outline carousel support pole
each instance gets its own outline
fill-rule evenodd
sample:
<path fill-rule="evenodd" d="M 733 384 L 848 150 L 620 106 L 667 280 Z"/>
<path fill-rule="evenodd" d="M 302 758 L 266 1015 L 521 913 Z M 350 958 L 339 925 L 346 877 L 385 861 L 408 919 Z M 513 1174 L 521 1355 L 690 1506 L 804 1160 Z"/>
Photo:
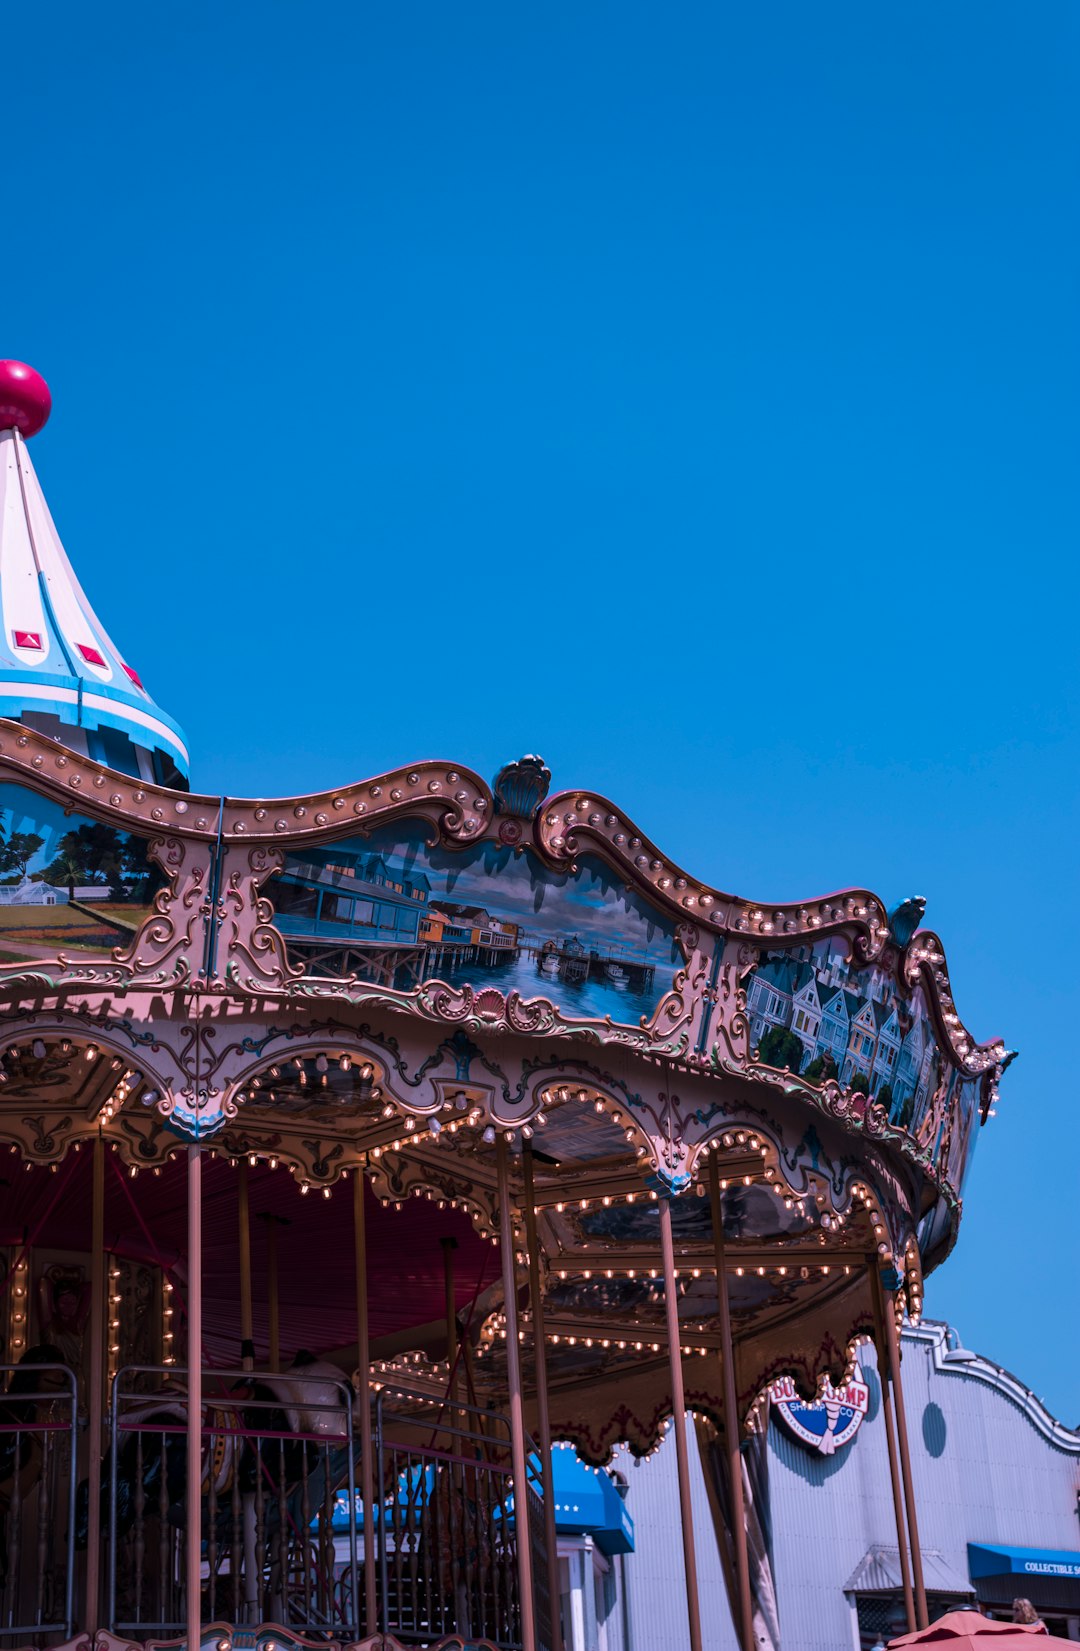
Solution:
<path fill-rule="evenodd" d="M 702 1641 L 686 1430 L 686 1411 L 683 1380 L 681 1338 L 678 1319 L 677 1281 L 675 1272 L 670 1197 L 662 1195 L 659 1200 L 661 1241 L 665 1288 L 665 1301 L 673 1416 L 673 1430 L 675 1437 L 689 1632 L 690 1651 L 702 1651 Z"/>
<path fill-rule="evenodd" d="M 507 1339 L 507 1362 L 511 1433 L 511 1455 L 514 1493 L 516 1553 L 520 1599 L 522 1651 L 537 1651 L 531 1551 L 529 1534 L 527 1494 L 527 1463 L 518 1325 L 514 1237 L 507 1143 L 503 1132 L 498 1132 L 496 1143 L 500 1228 L 500 1240 Z"/>
<path fill-rule="evenodd" d="M 266 1229 L 268 1340 L 268 1364 L 270 1372 L 280 1372 L 280 1297 L 278 1243 L 278 1227 L 288 1223 L 270 1212 L 264 1212 L 259 1217 Z"/>
<path fill-rule="evenodd" d="M 202 1163 L 200 1146 L 193 1144 L 188 1147 L 188 1205 L 187 1210 L 188 1246 L 187 1338 L 188 1394 L 186 1481 L 186 1565 L 185 1574 L 187 1651 L 196 1651 L 200 1644 L 201 1624 L 201 1523 L 202 1475 Z"/>
<path fill-rule="evenodd" d="M 458 1247 L 456 1238 L 443 1236 L 440 1240 L 443 1257 L 444 1279 L 444 1307 L 446 1327 L 446 1354 L 449 1374 L 447 1397 L 452 1400 L 456 1398 L 459 1386 L 456 1368 L 459 1348 L 455 1296 L 455 1271 L 454 1254 Z"/>
<path fill-rule="evenodd" d="M 365 1209 L 365 1173 L 362 1165 L 358 1165 L 354 1176 L 354 1232 L 358 1359 L 357 1364 L 358 1401 L 361 1448 L 361 1492 L 363 1515 L 364 1555 L 364 1623 L 359 1622 L 359 1600 L 355 1602 L 357 1636 L 375 1634 L 377 1619 L 377 1582 L 373 1442 L 370 1396 L 370 1377 L 371 1371 Z"/>
<path fill-rule="evenodd" d="M 882 1414 L 886 1435 L 891 1485 L 907 1626 L 909 1632 L 916 1632 L 917 1626 L 905 1526 L 905 1515 L 895 1434 L 889 1376 L 889 1364 L 882 1309 L 880 1281 L 877 1275 L 876 1258 L 872 1258 L 869 1265 L 875 1328 L 875 1337 L 882 1393 Z"/>
<path fill-rule="evenodd" d="M 252 1285 L 249 1185 L 248 1162 L 246 1157 L 241 1157 L 239 1164 L 238 1193 L 238 1214 L 241 1365 L 245 1371 L 253 1371 L 255 1350 L 253 1340 Z"/>
<path fill-rule="evenodd" d="M 100 1130 L 93 1142 L 92 1171 L 91 1262 L 91 1298 L 89 1334 L 88 1428 L 88 1524 L 86 1572 L 86 1609 L 84 1631 L 93 1636 L 99 1628 L 101 1565 L 101 1495 L 105 1393 L 105 1351 L 108 1296 L 104 1249 L 104 1210 L 105 1142 Z"/>
<path fill-rule="evenodd" d="M 709 1165 L 710 1206 L 716 1266 L 718 1314 L 722 1351 L 723 1414 L 730 1489 L 729 1497 L 739 1621 L 736 1626 L 742 1651 L 756 1651 L 753 1627 L 753 1614 L 749 1567 L 739 1422 L 735 1381 L 733 1346 L 718 1159 L 712 1154 Z"/>
<path fill-rule="evenodd" d="M 890 1381 L 895 1397 L 895 1409 L 901 1473 L 907 1510 L 907 1519 L 910 1542 L 914 1599 L 918 1629 L 926 1629 L 929 1623 L 913 1485 L 906 1419 L 900 1369 L 900 1352 L 894 1307 L 895 1295 L 881 1281 L 882 1307 L 888 1356 Z"/>
<path fill-rule="evenodd" d="M 530 1276 L 530 1291 L 546 1554 L 549 1592 L 552 1651 L 562 1651 L 558 1557 L 553 1478 L 552 1446 L 546 1364 L 544 1310 L 541 1287 L 540 1256 L 535 1208 L 533 1155 L 530 1142 L 526 1141 L 523 1146 L 525 1220 Z"/>

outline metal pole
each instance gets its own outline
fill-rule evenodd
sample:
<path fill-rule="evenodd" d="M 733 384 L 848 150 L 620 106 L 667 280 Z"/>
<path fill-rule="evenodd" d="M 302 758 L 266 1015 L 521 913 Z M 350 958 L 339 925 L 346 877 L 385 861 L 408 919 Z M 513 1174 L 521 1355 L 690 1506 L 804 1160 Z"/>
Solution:
<path fill-rule="evenodd" d="M 500 1222 L 500 1238 L 507 1339 L 507 1358 L 515 1519 L 515 1543 L 520 1599 L 522 1651 L 537 1651 L 531 1551 L 528 1525 L 527 1468 L 518 1328 L 514 1239 L 507 1145 L 503 1133 L 498 1133 L 496 1144 Z"/>
<path fill-rule="evenodd" d="M 728 1461 L 729 1499 L 739 1620 L 735 1624 L 742 1651 L 756 1651 L 747 1539 L 740 1435 L 734 1367 L 733 1346 L 719 1170 L 716 1155 L 711 1155 L 709 1165 L 710 1208 L 716 1266 L 718 1318 L 721 1341 L 722 1381 L 725 1446 Z"/>
<path fill-rule="evenodd" d="M 268 1361 L 270 1372 L 280 1372 L 280 1313 L 278 1235 L 279 1218 L 267 1212 L 262 1218 L 266 1224 L 267 1242 L 268 1340 Z"/>
<path fill-rule="evenodd" d="M 875 1258 L 869 1264 L 870 1281 L 876 1333 L 875 1337 L 882 1394 L 882 1414 L 885 1427 L 903 1593 L 908 1632 L 915 1632 L 917 1627 L 905 1525 L 905 1518 L 894 1428 L 889 1376 L 889 1364 L 883 1319 L 880 1284 Z"/>
<path fill-rule="evenodd" d="M 248 1163 L 246 1158 L 241 1158 L 239 1164 L 238 1193 L 238 1215 L 240 1310 L 241 1366 L 246 1372 L 254 1369 L 254 1360 L 250 1220 Z"/>
<path fill-rule="evenodd" d="M 376 1634 L 377 1603 L 376 1553 L 379 1540 L 375 1528 L 374 1466 L 370 1376 L 371 1372 L 365 1206 L 365 1173 L 363 1165 L 357 1165 L 354 1181 L 354 1239 L 358 1358 L 357 1363 L 358 1400 L 361 1448 L 361 1491 L 363 1510 L 364 1554 L 364 1597 L 365 1619 L 363 1631 L 368 1636 Z M 358 1637 L 361 1632 L 360 1620 L 355 1624 Z M 354 1606 L 359 1619 L 359 1600 Z"/>
<path fill-rule="evenodd" d="M 677 1281 L 675 1272 L 670 1198 L 662 1195 L 659 1202 L 661 1243 L 665 1286 L 665 1299 L 674 1432 L 675 1437 L 690 1646 L 691 1651 L 702 1651 L 702 1642 L 686 1431 L 686 1412 L 683 1381 L 681 1341 L 678 1319 Z"/>
<path fill-rule="evenodd" d="M 88 1523 L 86 1573 L 86 1609 L 84 1631 L 92 1635 L 99 1630 L 101 1554 L 101 1482 L 102 1476 L 105 1367 L 105 1335 L 107 1320 L 108 1295 L 104 1253 L 104 1205 L 105 1143 L 100 1131 L 94 1139 L 92 1159 L 91 1284 L 88 1390 Z"/>
<path fill-rule="evenodd" d="M 889 1360 L 891 1382 L 895 1398 L 896 1419 L 901 1471 L 910 1541 L 914 1598 L 918 1629 L 926 1629 L 929 1623 L 911 1468 L 905 1410 L 900 1370 L 900 1353 L 894 1308 L 894 1296 L 881 1283 L 882 1309 Z"/>
<path fill-rule="evenodd" d="M 186 1482 L 186 1618 L 188 1651 L 196 1651 L 200 1644 L 201 1606 L 202 1404 L 202 1163 L 200 1146 L 193 1144 L 188 1146 L 188 1241 L 187 1338 L 188 1394 Z"/>
<path fill-rule="evenodd" d="M 443 1254 L 444 1278 L 444 1309 L 446 1328 L 446 1352 L 448 1368 L 448 1378 L 447 1397 L 452 1400 L 457 1396 L 458 1386 L 456 1366 L 458 1354 L 458 1333 L 455 1296 L 455 1273 L 454 1254 L 458 1247 L 456 1238 L 444 1236 L 440 1241 Z"/>
<path fill-rule="evenodd" d="M 562 1651 L 562 1641 L 557 1536 L 555 1511 L 549 1399 L 547 1382 L 544 1308 L 541 1288 L 540 1257 L 534 1195 L 534 1168 L 531 1144 L 527 1141 L 523 1144 L 524 1209 L 530 1280 L 530 1294 L 542 1489 L 552 1645 L 552 1651 Z"/>

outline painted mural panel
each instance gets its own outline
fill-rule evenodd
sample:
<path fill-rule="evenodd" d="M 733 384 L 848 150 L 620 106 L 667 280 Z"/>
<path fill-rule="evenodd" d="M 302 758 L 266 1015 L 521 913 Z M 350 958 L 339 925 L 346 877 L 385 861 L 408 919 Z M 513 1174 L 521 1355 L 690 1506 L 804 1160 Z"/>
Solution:
<path fill-rule="evenodd" d="M 408 991 L 430 978 L 549 999 L 569 1018 L 604 1017 L 634 1025 L 651 1016 L 669 990 L 682 958 L 671 923 L 618 880 L 601 862 L 584 859 L 575 874 L 553 874 L 531 855 L 488 841 L 457 852 L 429 846 L 422 826 L 403 825 L 293 853 L 266 891 L 275 906 L 275 924 L 285 936 L 291 959 L 315 976 L 348 977 Z"/>
<path fill-rule="evenodd" d="M 66 813 L 60 805 L 24 787 L 0 783 L 0 965 L 55 958 L 59 953 L 109 954 L 116 946 L 127 946 L 150 911 L 154 895 L 164 885 L 163 873 L 148 859 L 145 839 L 78 814 Z"/>
<path fill-rule="evenodd" d="M 971 1147 L 973 1128 L 979 1105 L 979 1081 L 962 1076 L 937 1039 L 922 986 L 903 990 L 893 972 L 882 964 L 854 967 L 843 939 L 832 937 L 796 948 L 765 950 L 744 983 L 751 1047 L 762 1064 L 788 1069 L 818 1084 L 833 1078 L 843 1090 L 861 1091 L 882 1104 L 892 1125 L 908 1132 L 955 1187 L 960 1185 Z"/>

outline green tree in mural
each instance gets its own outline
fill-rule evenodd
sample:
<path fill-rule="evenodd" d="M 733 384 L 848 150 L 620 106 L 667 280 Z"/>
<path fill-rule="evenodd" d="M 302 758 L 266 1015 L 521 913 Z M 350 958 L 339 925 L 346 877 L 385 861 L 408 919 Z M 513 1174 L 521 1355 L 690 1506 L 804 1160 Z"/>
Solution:
<path fill-rule="evenodd" d="M 102 823 L 86 821 L 59 839 L 54 860 L 41 872 L 42 880 L 52 886 L 67 886 L 69 902 L 73 900 L 76 885 L 108 886 L 112 901 L 147 900 L 157 879 L 156 870 L 149 862 L 144 841 Z"/>
<path fill-rule="evenodd" d="M 41 880 L 50 886 L 67 887 L 69 904 L 73 901 L 76 884 L 84 884 L 88 879 L 85 845 L 80 842 L 77 831 L 67 833 L 58 840 L 55 858 L 41 873 Z"/>
<path fill-rule="evenodd" d="M 803 1075 L 812 1082 L 818 1083 L 837 1078 L 838 1074 L 837 1064 L 830 1052 L 817 1056 L 810 1062 Z"/>
<path fill-rule="evenodd" d="M 120 852 L 120 861 L 123 883 L 126 890 L 125 898 L 135 903 L 148 904 L 161 884 L 163 878 L 158 868 L 149 858 L 145 839 L 125 833 L 121 835 Z"/>
<path fill-rule="evenodd" d="M 759 1047 L 759 1058 L 763 1063 L 798 1073 L 804 1051 L 803 1045 L 796 1035 L 786 1028 L 775 1026 L 769 1028 L 761 1039 Z"/>
<path fill-rule="evenodd" d="M 21 882 L 25 879 L 28 864 L 43 845 L 44 839 L 40 835 L 30 832 L 12 832 L 5 837 L 0 831 L 0 875 L 15 873 L 14 881 Z"/>

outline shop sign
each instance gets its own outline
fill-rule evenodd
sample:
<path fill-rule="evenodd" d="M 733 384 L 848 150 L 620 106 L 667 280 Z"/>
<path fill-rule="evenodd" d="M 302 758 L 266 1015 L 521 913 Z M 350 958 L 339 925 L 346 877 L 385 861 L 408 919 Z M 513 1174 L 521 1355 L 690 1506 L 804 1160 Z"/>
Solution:
<path fill-rule="evenodd" d="M 857 1363 L 851 1381 L 836 1390 L 827 1381 L 821 1400 L 808 1403 L 799 1397 L 794 1382 L 789 1378 L 782 1378 L 770 1386 L 770 1397 L 773 1409 L 792 1436 L 808 1448 L 828 1457 L 853 1440 L 868 1412 L 869 1392 Z"/>

